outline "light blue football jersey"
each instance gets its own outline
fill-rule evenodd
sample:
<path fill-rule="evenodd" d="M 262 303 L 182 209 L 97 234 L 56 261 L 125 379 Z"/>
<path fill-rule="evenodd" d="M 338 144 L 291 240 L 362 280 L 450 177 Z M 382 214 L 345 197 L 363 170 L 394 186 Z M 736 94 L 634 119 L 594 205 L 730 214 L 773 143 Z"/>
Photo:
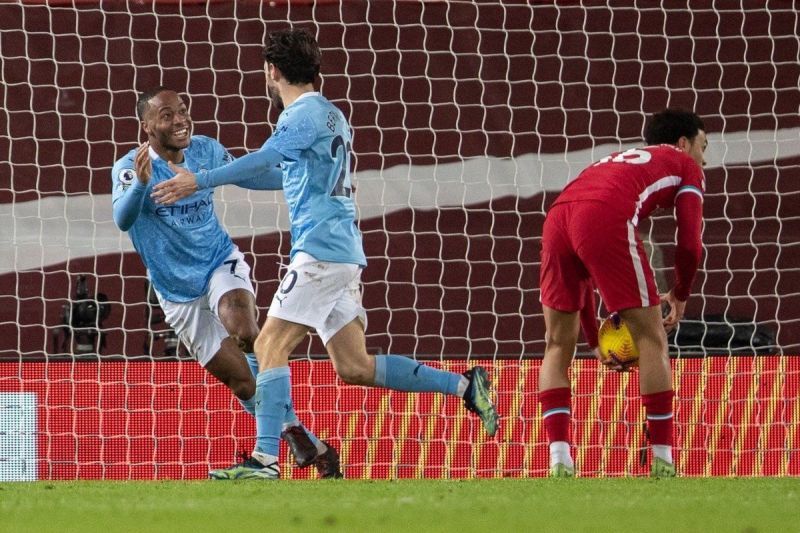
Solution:
<path fill-rule="evenodd" d="M 361 234 L 356 224 L 356 212 L 351 193 L 350 161 L 351 139 L 350 127 L 342 112 L 318 92 L 308 92 L 283 110 L 272 135 L 263 146 L 279 152 L 284 158 L 282 163 L 284 195 L 289 208 L 292 242 L 291 257 L 301 250 L 322 261 L 366 265 Z"/>
<path fill-rule="evenodd" d="M 152 176 L 146 188 L 141 209 L 128 231 L 134 246 L 142 258 L 155 289 L 168 301 L 177 302 L 192 301 L 205 293 L 212 273 L 232 252 L 234 245 L 228 234 L 222 227 L 214 211 L 213 189 L 200 190 L 172 205 L 158 205 L 149 197 L 153 186 L 174 176 L 166 161 L 155 156 L 152 162 Z M 219 141 L 195 134 L 184 152 L 184 166 L 195 173 L 227 164 L 233 159 Z M 112 169 L 112 200 L 115 218 L 128 215 L 120 213 L 120 209 L 131 209 L 132 203 L 124 201 L 126 194 L 135 193 L 134 188 L 139 187 L 134 164 L 135 148 L 116 162 Z"/>

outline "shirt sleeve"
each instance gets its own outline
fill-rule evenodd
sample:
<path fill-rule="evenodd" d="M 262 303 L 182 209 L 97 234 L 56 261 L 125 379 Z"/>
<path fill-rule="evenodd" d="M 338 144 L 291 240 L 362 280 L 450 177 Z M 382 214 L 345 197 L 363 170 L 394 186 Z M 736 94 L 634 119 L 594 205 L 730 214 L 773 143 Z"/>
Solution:
<path fill-rule="evenodd" d="M 218 141 L 212 138 L 212 142 L 213 164 L 214 168 L 226 165 L 232 163 L 235 159 L 223 145 Z"/>
<path fill-rule="evenodd" d="M 676 194 L 676 197 L 686 193 L 694 194 L 698 196 L 702 199 L 705 191 L 705 181 L 703 171 L 694 160 L 687 156 L 684 160 L 681 183 Z"/>
<path fill-rule="evenodd" d="M 285 158 L 278 152 L 270 148 L 266 145 L 261 149 L 241 157 L 229 164 L 206 171 L 202 171 L 197 174 L 197 183 L 198 189 L 211 188 L 227 184 L 236 184 L 246 188 L 265 190 L 277 190 L 282 188 L 282 173 L 275 171 L 276 166 Z"/>
<path fill-rule="evenodd" d="M 112 212 L 115 223 L 122 231 L 128 231 L 138 217 L 142 209 L 146 195 L 148 185 L 141 183 L 136 175 L 135 170 L 130 166 L 130 162 L 123 162 L 115 165 L 112 169 Z"/>
<path fill-rule="evenodd" d="M 702 196 L 697 194 L 680 194 L 675 201 L 675 208 L 677 227 L 677 243 L 675 255 L 675 285 L 673 289 L 674 296 L 681 301 L 686 301 L 690 294 L 692 284 L 702 256 Z"/>
<path fill-rule="evenodd" d="M 280 166 L 273 166 L 273 167 L 266 169 L 261 175 L 236 183 L 237 186 L 241 188 L 253 190 L 278 190 L 282 188 L 283 172 Z"/>
<path fill-rule="evenodd" d="M 277 190 L 282 188 L 282 171 L 279 165 L 264 169 L 261 174 L 236 183 L 237 187 L 254 190 Z M 213 139 L 213 168 L 218 168 L 229 164 L 237 160 L 222 144 Z"/>
<path fill-rule="evenodd" d="M 266 142 L 264 147 L 273 149 L 281 154 L 288 160 L 298 160 L 301 156 L 302 151 L 311 147 L 314 143 L 317 137 L 316 126 L 313 120 L 305 113 L 296 113 L 277 124 L 276 130 L 273 134 Z"/>

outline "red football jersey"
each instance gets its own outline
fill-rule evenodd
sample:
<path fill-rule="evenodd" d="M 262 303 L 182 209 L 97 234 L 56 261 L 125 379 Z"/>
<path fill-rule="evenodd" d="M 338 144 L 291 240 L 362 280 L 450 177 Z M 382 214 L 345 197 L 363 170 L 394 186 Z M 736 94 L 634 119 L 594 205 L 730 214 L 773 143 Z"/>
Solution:
<path fill-rule="evenodd" d="M 587 168 L 562 191 L 553 205 L 596 203 L 605 206 L 600 211 L 583 208 L 557 211 L 561 221 L 567 227 L 543 233 L 543 258 L 541 279 L 542 301 L 545 305 L 567 311 L 580 308 L 574 306 L 581 301 L 580 285 L 564 276 L 581 276 L 569 270 L 575 259 L 568 251 L 575 255 L 578 243 L 597 242 L 593 232 L 604 231 L 602 242 L 620 243 L 620 248 L 614 252 L 609 248 L 591 251 L 591 247 L 583 248 L 580 257 L 583 268 L 592 271 L 598 288 L 615 310 L 641 302 L 641 306 L 656 305 L 658 292 L 638 235 L 621 227 L 613 226 L 612 221 L 626 220 L 628 225 L 634 227 L 658 208 L 674 208 L 678 231 L 675 252 L 675 282 L 672 289 L 676 299 L 687 300 L 701 258 L 702 202 L 705 185 L 702 169 L 692 158 L 674 145 L 654 145 L 612 154 Z M 607 212 L 615 214 L 599 226 L 598 213 Z M 625 265 L 613 265 L 606 259 L 610 252 Z M 562 220 L 566 216 L 591 217 L 577 220 Z M 632 275 L 628 283 L 621 283 L 620 279 L 628 274 Z M 610 235 L 612 226 L 622 234 Z M 592 332 L 588 331 L 587 340 L 592 340 Z"/>
<path fill-rule="evenodd" d="M 618 213 L 633 221 L 634 225 L 651 214 L 657 208 L 674 208 L 676 195 L 686 192 L 694 193 L 702 198 L 706 186 L 702 170 L 690 156 L 673 145 L 653 145 L 612 154 L 585 169 L 578 177 L 568 184 L 553 204 L 590 200 L 603 202 L 613 206 Z"/>

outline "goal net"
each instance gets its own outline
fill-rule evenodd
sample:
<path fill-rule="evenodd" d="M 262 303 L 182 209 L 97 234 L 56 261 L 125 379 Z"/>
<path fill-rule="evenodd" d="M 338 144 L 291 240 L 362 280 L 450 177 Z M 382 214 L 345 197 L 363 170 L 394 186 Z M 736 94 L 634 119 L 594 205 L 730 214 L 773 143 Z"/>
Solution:
<path fill-rule="evenodd" d="M 76 1 L 4 1 L 0 10 L 0 480 L 200 478 L 253 446 L 254 424 L 226 389 L 203 371 L 176 342 L 148 288 L 142 263 L 111 218 L 111 165 L 142 140 L 135 110 L 137 93 L 157 85 L 169 85 L 189 99 L 195 133 L 217 138 L 237 156 L 262 145 L 276 119 L 265 95 L 261 49 L 265 32 L 295 24 L 314 31 L 324 51 L 320 90 L 351 118 L 356 199 L 369 265 L 363 275 L 370 352 L 410 355 L 459 373 L 479 361 L 491 370 L 502 420 L 497 439 L 487 439 L 477 423 L 453 398 L 362 389 L 338 382 L 317 338 L 304 342 L 292 364 L 296 410 L 305 423 L 340 449 L 348 478 L 541 476 L 547 472 L 547 449 L 536 392 L 544 330 L 538 289 L 539 247 L 544 213 L 560 189 L 585 166 L 614 151 L 640 144 L 645 117 L 668 106 L 693 109 L 705 119 L 709 137 L 703 262 L 680 331 L 670 340 L 676 388 L 676 454 L 679 470 L 687 475 L 800 475 L 800 246 L 800 118 L 798 13 L 792 1 L 769 0 L 765 5 L 710 0 L 686 2 L 346 1 L 200 2 Z M 603 372 L 581 346 L 574 369 L 574 437 L 581 476 L 642 475 L 644 435 L 637 376 Z M 290 246 L 282 195 L 228 187 L 215 192 L 216 212 L 252 266 L 262 320 Z M 672 282 L 675 225 L 669 212 L 641 229 L 662 291 Z M 296 478 L 313 476 L 291 468 L 284 454 L 284 471 Z"/>

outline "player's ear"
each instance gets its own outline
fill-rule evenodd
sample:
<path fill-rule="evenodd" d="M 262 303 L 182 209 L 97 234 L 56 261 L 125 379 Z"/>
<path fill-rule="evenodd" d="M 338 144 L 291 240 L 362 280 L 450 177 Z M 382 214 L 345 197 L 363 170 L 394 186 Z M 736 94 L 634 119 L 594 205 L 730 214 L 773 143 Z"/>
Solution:
<path fill-rule="evenodd" d="M 151 129 L 147 122 L 143 120 L 143 121 L 140 122 L 142 131 L 149 137 L 151 133 Z"/>
<path fill-rule="evenodd" d="M 273 64 L 267 62 L 267 75 L 271 80 L 275 82 L 279 81 L 282 76 L 282 74 L 278 68 Z"/>
<path fill-rule="evenodd" d="M 678 139 L 677 146 L 679 149 L 685 152 L 688 152 L 690 148 L 691 144 L 691 141 L 685 136 L 683 136 Z"/>

